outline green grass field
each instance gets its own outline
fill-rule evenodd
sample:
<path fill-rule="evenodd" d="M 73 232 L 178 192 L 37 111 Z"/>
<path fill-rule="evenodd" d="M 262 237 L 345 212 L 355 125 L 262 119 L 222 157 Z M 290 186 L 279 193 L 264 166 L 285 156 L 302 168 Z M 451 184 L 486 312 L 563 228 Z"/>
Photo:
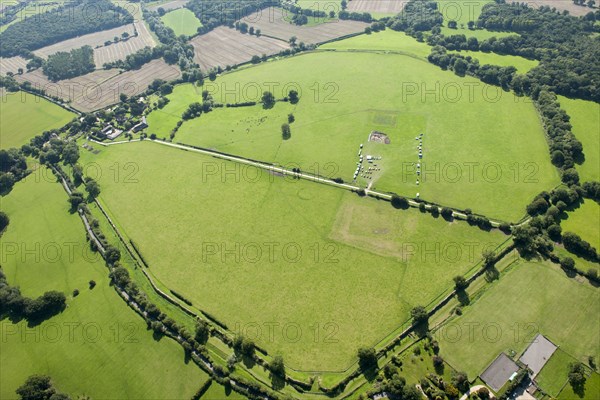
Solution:
<path fill-rule="evenodd" d="M 494 37 L 499 38 L 511 36 L 517 34 L 510 32 L 501 32 L 489 31 L 485 29 L 480 29 L 470 30 L 466 28 L 462 28 L 452 29 L 445 26 L 441 28 L 441 33 L 446 36 L 459 35 L 464 35 L 468 38 L 469 37 L 475 37 L 480 41 Z"/>
<path fill-rule="evenodd" d="M 539 373 L 536 378 L 536 380 L 541 388 L 552 396 L 556 398 L 567 382 L 569 371 L 569 364 L 577 361 L 568 354 L 559 348 L 558 348 L 548 361 L 547 363 Z"/>
<path fill-rule="evenodd" d="M 577 209 L 575 211 L 568 213 L 568 218 L 560 223 L 564 231 L 572 232 L 577 234 L 596 248 L 600 248 L 600 206 L 592 200 L 588 199 Z"/>
<path fill-rule="evenodd" d="M 17 397 L 15 391 L 31 374 L 49 374 L 59 389 L 75 398 L 84 394 L 96 399 L 150 398 L 157 399 L 189 398 L 208 377 L 194 363 L 184 363 L 184 352 L 180 345 L 166 337 L 157 342 L 146 328 L 146 323 L 130 309 L 109 284 L 108 271 L 99 257 L 89 251 L 82 223 L 77 215 L 68 214 L 67 197 L 60 185 L 35 172 L 26 181 L 17 184 L 9 196 L 2 198 L 1 209 L 10 216 L 10 224 L 2 238 L 2 267 L 11 285 L 19 286 L 24 295 L 34 297 L 50 290 L 58 290 L 67 294 L 67 309 L 60 314 L 34 327 L 29 327 L 25 321 L 14 324 L 8 319 L 0 321 L 2 336 L 0 399 L 13 399 Z M 94 279 L 97 286 L 90 290 L 87 283 Z M 81 292 L 76 298 L 72 296 L 74 288 Z M 43 176 L 53 176 L 47 171 Z"/>
<path fill-rule="evenodd" d="M 295 4 L 303 9 L 309 9 L 317 11 L 325 11 L 328 15 L 329 11 L 333 11 L 337 14 L 341 9 L 341 0 L 297 0 Z"/>
<path fill-rule="evenodd" d="M 461 78 L 417 58 L 396 54 L 334 51 L 313 53 L 272 62 L 223 75 L 213 82 L 206 82 L 203 89 L 212 93 L 216 102 L 227 103 L 258 100 L 263 91 L 271 87 L 276 97 L 283 98 L 291 88 L 300 89 L 301 97 L 299 104 L 277 103 L 272 110 L 261 112 L 258 108 L 241 110 L 221 109 L 184 123 L 174 141 L 212 148 L 256 159 L 284 164 L 295 163 L 306 171 L 333 165 L 330 176 L 352 181 L 361 142 L 366 145 L 365 153 L 381 156 L 378 172 L 370 183 L 372 188 L 412 197 L 419 193 L 423 199 L 458 208 L 469 208 L 492 217 L 516 221 L 524 215 L 524 207 L 538 193 L 559 183 L 558 174 L 549 161 L 547 144 L 534 107 L 529 100 L 485 86 L 477 79 Z M 149 117 L 149 131 L 166 138 L 188 104 L 197 101 L 202 89 L 184 84 L 168 97 L 173 100 L 163 109 L 152 112 Z M 416 165 L 418 157 L 416 137 L 420 133 L 425 133 L 422 181 L 417 185 Z M 285 116 L 289 111 L 295 115 L 291 139 L 283 142 L 279 126 L 288 120 Z M 372 130 L 382 131 L 390 137 L 391 145 L 366 143 Z M 398 46 L 410 39 L 398 33 Z M 254 115 L 258 113 L 264 121 L 258 124 Z M 394 36 L 385 32 L 372 35 L 373 40 L 379 35 Z M 413 48 L 425 46 L 414 41 Z"/>
<path fill-rule="evenodd" d="M 513 350 L 518 354 L 522 352 L 537 333 L 542 333 L 566 352 L 583 361 L 590 355 L 594 355 L 597 360 L 600 353 L 600 325 L 598 319 L 590 316 L 597 316 L 600 311 L 600 294 L 596 287 L 569 278 L 556 266 L 544 263 L 519 261 L 512 269 L 502 276 L 465 310 L 463 316 L 455 318 L 434 334 L 439 339 L 442 356 L 452 365 L 465 370 L 471 378 L 480 374 L 496 357 L 500 352 Z"/>
<path fill-rule="evenodd" d="M 600 374 L 594 371 L 587 379 L 585 384 L 584 391 L 583 395 L 578 394 L 573 391 L 571 385 L 566 385 L 565 387 L 558 397 L 559 400 L 597 400 L 600 396 Z"/>
<path fill-rule="evenodd" d="M 444 25 L 441 33 L 447 36 L 463 34 L 467 37 L 475 37 L 479 40 L 488 39 L 492 37 L 502 37 L 509 36 L 513 33 L 507 32 L 493 32 L 483 29 L 468 30 L 468 22 L 472 21 L 476 22 L 480 15 L 483 7 L 487 4 L 493 2 L 493 0 L 471 1 L 472 0 L 437 0 L 438 5 L 438 9 L 442 14 L 444 18 Z M 448 28 L 448 21 L 457 21 L 457 29 L 452 29 Z"/>
<path fill-rule="evenodd" d="M 339 41 L 331 42 L 320 46 L 319 49 L 330 50 L 343 50 L 347 51 L 351 50 L 356 51 L 364 50 L 381 51 L 391 51 L 426 59 L 431 52 L 431 47 L 423 42 L 419 42 L 403 32 L 397 32 L 387 28 L 386 30 L 368 35 L 361 35 Z"/>
<path fill-rule="evenodd" d="M 201 398 L 203 400 L 242 400 L 246 398 L 234 391 L 229 388 L 226 388 L 218 383 L 213 381 L 213 382 L 209 388 Z"/>
<path fill-rule="evenodd" d="M 571 117 L 572 131 L 578 140 L 582 142 L 585 161 L 576 167 L 583 182 L 588 181 L 598 181 L 600 178 L 600 105 L 589 101 L 569 99 L 561 96 L 559 99 L 561 106 L 568 114 Z"/>
<path fill-rule="evenodd" d="M 580 270 L 585 272 L 591 269 L 599 270 L 599 265 L 576 255 L 572 253 L 567 250 L 560 244 L 556 244 L 554 250 L 555 253 L 561 257 L 568 257 L 572 258 L 575 262 L 575 266 Z"/>
<path fill-rule="evenodd" d="M 176 125 L 181 118 L 182 113 L 186 110 L 189 104 L 195 102 L 202 102 L 202 89 L 192 84 L 187 85 L 177 85 L 171 95 L 167 96 L 170 100 L 168 106 L 162 109 L 158 109 L 148 115 L 147 120 L 150 127 L 148 130 L 149 133 L 155 133 L 160 137 L 164 137 L 168 138 L 171 131 Z"/>
<path fill-rule="evenodd" d="M 182 35 L 191 36 L 197 33 L 197 29 L 203 25 L 194 14 L 192 11 L 186 8 L 181 8 L 169 12 L 162 16 L 161 19 L 166 26 L 172 28 L 177 36 Z"/>
<path fill-rule="evenodd" d="M 67 123 L 72 120 L 76 115 L 42 98 L 23 92 L 9 94 L 3 94 L 0 99 L 0 149 L 4 149 L 12 147 L 19 147 L 24 144 L 28 143 L 31 138 L 45 131 L 62 127 Z"/>
<path fill-rule="evenodd" d="M 102 168 L 127 162 L 137 165 L 136 183 L 124 184 L 104 174 L 99 181 L 102 188 L 101 200 L 125 234 L 138 244 L 154 275 L 165 285 L 189 298 L 195 305 L 222 320 L 233 330 L 253 333 L 253 329 L 261 329 L 262 335 L 255 335 L 258 343 L 273 352 L 282 351 L 288 366 L 305 370 L 338 370 L 347 368 L 354 360 L 356 349 L 363 344 L 374 345 L 406 321 L 411 307 L 420 303 L 426 304 L 451 289 L 453 276 L 467 273 L 477 263 L 484 246 L 497 246 L 506 237 L 498 232 L 485 233 L 464 223 L 450 223 L 415 211 L 397 211 L 386 202 L 361 198 L 351 193 L 304 181 L 290 180 L 200 155 L 146 142 L 103 147 L 98 155 L 88 152 L 81 155 L 84 163 L 98 163 Z M 273 336 L 267 336 L 269 323 L 277 324 Z"/>
<path fill-rule="evenodd" d="M 514 66 L 520 74 L 524 74 L 539 65 L 539 61 L 527 59 L 519 56 L 503 55 L 499 55 L 494 53 L 490 53 L 470 51 L 463 51 L 456 53 L 467 57 L 469 56 L 479 60 L 480 65 L 488 64 L 492 65 L 496 65 L 504 67 L 510 66 Z"/>

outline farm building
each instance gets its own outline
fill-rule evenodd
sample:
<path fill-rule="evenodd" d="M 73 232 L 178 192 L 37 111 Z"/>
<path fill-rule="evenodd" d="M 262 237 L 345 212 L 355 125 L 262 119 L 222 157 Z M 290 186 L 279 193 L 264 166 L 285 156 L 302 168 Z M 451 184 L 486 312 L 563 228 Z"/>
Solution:
<path fill-rule="evenodd" d="M 147 128 L 148 126 L 146 119 L 145 115 L 140 122 L 131 128 L 132 132 L 136 133 L 142 130 Z"/>
<path fill-rule="evenodd" d="M 111 125 L 106 125 L 108 126 L 104 127 L 98 135 L 98 137 L 102 139 L 106 138 L 110 140 L 113 140 L 122 134 L 123 131 L 115 128 Z"/>

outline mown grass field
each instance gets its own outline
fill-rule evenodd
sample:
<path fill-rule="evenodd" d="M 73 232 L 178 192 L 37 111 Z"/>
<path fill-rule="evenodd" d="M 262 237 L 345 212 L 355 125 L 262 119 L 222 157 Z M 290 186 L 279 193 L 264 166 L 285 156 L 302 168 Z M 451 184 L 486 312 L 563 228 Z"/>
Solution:
<path fill-rule="evenodd" d="M 263 91 L 271 88 L 277 98 L 283 98 L 292 87 L 302 92 L 300 102 L 294 106 L 281 102 L 263 114 L 275 118 L 263 129 L 256 129 L 254 120 L 244 118 L 257 110 L 221 109 L 184 123 L 174 141 L 213 148 L 256 159 L 286 164 L 295 163 L 305 170 L 335 166 L 331 176 L 351 181 L 358 159 L 357 150 L 373 130 L 383 131 L 391 138 L 391 145 L 372 144 L 371 154 L 381 156 L 380 171 L 371 183 L 372 188 L 412 197 L 419 193 L 423 199 L 458 208 L 468 208 L 495 218 L 517 221 L 524 215 L 524 207 L 539 191 L 555 186 L 559 181 L 556 170 L 549 161 L 547 144 L 533 105 L 528 98 L 515 98 L 512 94 L 484 85 L 478 79 L 458 77 L 413 56 L 338 51 L 313 53 L 263 64 L 224 75 L 200 88 L 187 85 L 170 95 L 173 102 L 149 115 L 149 131 L 166 138 L 188 104 L 197 101 L 202 89 L 210 91 L 216 102 L 229 103 L 260 100 Z M 297 120 L 291 125 L 292 139 L 283 142 L 279 126 L 285 121 L 278 117 L 291 111 Z M 422 178 L 417 186 L 416 164 L 419 160 L 415 137 L 424 132 Z M 398 45 L 410 39 L 399 33 Z M 368 40 L 376 40 L 378 34 L 373 34 Z"/>
<path fill-rule="evenodd" d="M 229 388 L 226 388 L 218 383 L 213 381 L 213 382 L 209 388 L 201 398 L 203 400 L 242 400 L 246 398 L 234 391 Z"/>
<path fill-rule="evenodd" d="M 568 114 L 571 118 L 572 132 L 583 145 L 583 150 L 585 157 L 583 164 L 576 167 L 583 182 L 588 181 L 598 181 L 600 178 L 600 105 L 591 101 L 577 100 L 567 98 L 562 96 L 558 98 L 561 106 Z"/>
<path fill-rule="evenodd" d="M 539 65 L 539 61 L 535 60 L 530 60 L 519 56 L 505 55 L 501 55 L 493 53 L 488 53 L 476 51 L 462 51 L 457 53 L 466 57 L 470 56 L 475 59 L 479 60 L 480 65 L 488 64 L 492 65 L 496 65 L 504 67 L 510 66 L 514 66 L 520 74 L 524 74 Z"/>
<path fill-rule="evenodd" d="M 330 50 L 355 50 L 392 51 L 415 56 L 425 59 L 431 52 L 431 47 L 423 42 L 419 42 L 403 32 L 397 32 L 387 28 L 386 30 L 368 35 L 361 35 L 339 41 L 327 43 L 319 47 L 319 49 Z"/>
<path fill-rule="evenodd" d="M 4 149 L 14 147 L 19 147 L 24 144 L 28 143 L 31 138 L 42 133 L 44 131 L 59 128 L 63 126 L 75 117 L 75 114 L 68 111 L 42 98 L 22 92 L 8 94 L 3 91 L 0 100 L 0 149 Z"/>
<path fill-rule="evenodd" d="M 164 137 L 168 138 L 171 131 L 176 125 L 181 118 L 182 113 L 187 109 L 190 103 L 202 101 L 202 89 L 194 85 L 190 84 L 188 85 L 177 85 L 171 95 L 167 96 L 170 100 L 168 106 L 162 109 L 158 109 L 148 115 L 147 120 L 149 125 L 148 132 L 155 133 L 160 137 Z"/>
<path fill-rule="evenodd" d="M 536 380 L 541 388 L 552 396 L 556 398 L 567 382 L 569 371 L 569 364 L 577 361 L 568 354 L 559 348 L 558 348 L 537 376 Z"/>
<path fill-rule="evenodd" d="M 197 18 L 192 11 L 186 8 L 181 8 L 169 12 L 162 16 L 161 19 L 166 26 L 172 28 L 177 36 L 182 35 L 190 36 L 196 34 L 198 28 L 202 26 L 201 22 Z"/>
<path fill-rule="evenodd" d="M 565 387 L 558 397 L 559 400 L 594 400 L 600 398 L 600 374 L 594 371 L 587 379 L 584 388 L 584 392 L 582 395 L 575 393 L 570 385 L 566 385 Z"/>
<path fill-rule="evenodd" d="M 562 230 L 575 233 L 582 237 L 582 238 L 596 248 L 600 248 L 600 206 L 592 200 L 587 199 L 577 210 L 568 213 L 567 219 L 561 222 Z"/>
<path fill-rule="evenodd" d="M 31 297 L 40 295 L 49 290 L 63 291 L 67 296 L 67 309 L 60 314 L 34 327 L 29 327 L 25 321 L 14 323 L 7 319 L 0 321 L 2 336 L 0 395 L 2 399 L 17 399 L 15 391 L 31 374 L 46 374 L 51 376 L 58 390 L 70 394 L 73 399 L 84 394 L 96 399 L 150 398 L 157 399 L 189 398 L 208 377 L 193 363 L 185 363 L 183 349 L 175 342 L 165 337 L 156 342 L 143 319 L 135 314 L 109 285 L 108 272 L 100 258 L 89 250 L 82 223 L 77 215 L 69 214 L 67 197 L 60 185 L 35 172 L 24 182 L 18 183 L 10 194 L 2 198 L 1 209 L 10 216 L 10 224 L 2 238 L 2 267 L 11 285 L 19 286 L 23 294 Z M 96 286 L 91 290 L 88 285 L 89 280 L 95 280 Z M 76 288 L 81 292 L 76 298 L 71 294 Z M 43 176 L 52 176 L 48 171 Z"/>
<path fill-rule="evenodd" d="M 572 258 L 575 262 L 575 266 L 580 270 L 585 272 L 591 270 L 589 269 L 594 269 L 599 270 L 599 265 L 576 255 L 570 252 L 563 247 L 562 244 L 556 244 L 554 250 L 554 252 L 560 257 L 568 257 Z"/>
<path fill-rule="evenodd" d="M 112 176 L 104 175 L 99 179 L 102 189 L 101 200 L 124 233 L 137 243 L 155 276 L 165 285 L 189 298 L 194 305 L 224 321 L 232 331 L 246 332 L 271 353 L 281 350 L 289 367 L 305 370 L 343 370 L 354 362 L 356 349 L 363 344 L 374 345 L 405 322 L 412 306 L 429 303 L 452 288 L 452 277 L 472 270 L 485 246 L 495 247 L 506 238 L 498 232 L 485 233 L 464 223 L 451 223 L 420 214 L 417 210 L 403 211 L 393 209 L 389 203 L 370 199 L 362 199 L 351 193 L 304 181 L 291 180 L 211 158 L 145 141 L 102 148 L 99 154 L 83 153 L 83 163 L 98 163 L 102 167 L 129 162 L 137 166 L 136 183 L 115 182 Z M 270 322 L 275 328 L 272 336 L 267 335 Z"/>
<path fill-rule="evenodd" d="M 492 38 L 493 37 L 499 38 L 511 36 L 517 34 L 510 32 L 503 32 L 489 31 L 485 29 L 478 29 L 470 30 L 466 28 L 461 28 L 453 29 L 443 26 L 441 29 L 441 33 L 446 36 L 459 35 L 464 35 L 468 38 L 471 37 L 475 37 L 480 41 Z"/>
<path fill-rule="evenodd" d="M 600 294 L 597 289 L 586 282 L 580 282 L 569 278 L 556 266 L 540 262 L 530 262 L 520 261 L 513 268 L 503 275 L 464 311 L 463 315 L 450 321 L 434 334 L 439 339 L 442 356 L 452 365 L 465 370 L 471 378 L 480 374 L 495 358 L 500 352 L 512 350 L 519 354 L 526 348 L 537 333 L 543 334 L 565 351 L 581 361 L 586 361 L 589 355 L 594 355 L 597 360 L 600 353 L 600 323 L 596 317 L 600 311 Z"/>

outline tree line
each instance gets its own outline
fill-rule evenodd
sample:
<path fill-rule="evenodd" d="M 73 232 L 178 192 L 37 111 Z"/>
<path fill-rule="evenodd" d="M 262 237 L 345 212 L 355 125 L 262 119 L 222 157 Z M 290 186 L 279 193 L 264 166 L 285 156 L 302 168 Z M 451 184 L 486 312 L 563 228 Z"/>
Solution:
<path fill-rule="evenodd" d="M 405 5 L 402 12 L 387 20 L 387 26 L 396 31 L 405 31 L 409 34 L 413 35 L 417 32 L 421 32 L 428 31 L 437 26 L 441 26 L 443 22 L 443 16 L 438 9 L 438 2 L 429 0 L 412 0 Z"/>
<path fill-rule="evenodd" d="M 481 72 L 473 60 L 466 57 L 455 57 L 452 61 L 437 47 L 429 60 L 445 68 L 449 67 L 461 74 L 465 73 L 478 74 L 483 81 L 514 89 L 518 94 L 535 95 L 545 87 L 553 92 L 567 96 L 600 102 L 600 89 L 598 85 L 600 81 L 600 42 L 592 36 L 600 30 L 595 21 L 600 21 L 600 9 L 589 13 L 583 17 L 574 17 L 546 6 L 534 9 L 520 3 L 507 4 L 504 0 L 497 0 L 484 6 L 476 24 L 477 28 L 518 34 L 500 38 L 494 37 L 480 41 L 473 37 L 468 38 L 464 35 L 455 35 L 445 36 L 440 33 L 443 19 L 436 2 L 428 0 L 411 0 L 402 13 L 387 20 L 387 26 L 395 30 L 404 31 L 422 41 L 428 30 L 427 43 L 432 46 L 441 46 L 450 51 L 461 50 L 492 52 L 504 55 L 513 55 L 539 60 L 541 64 L 524 75 L 516 75 L 513 82 L 510 70 L 486 67 Z"/>
<path fill-rule="evenodd" d="M 108 0 L 75 0 L 67 5 L 62 5 L 43 14 L 26 18 L 7 27 L 5 31 L 0 34 L 0 53 L 2 57 L 8 57 L 21 55 L 27 58 L 31 56 L 31 51 L 78 36 L 116 27 L 133 22 L 133 17 L 124 9 L 113 4 Z"/>
<path fill-rule="evenodd" d="M 202 23 L 202 27 L 198 28 L 198 32 L 202 34 L 208 32 L 217 27 L 222 25 L 226 26 L 233 27 L 235 22 L 242 18 L 260 10 L 279 4 L 275 1 L 251 0 L 221 1 L 217 2 L 209 0 L 192 0 L 187 3 L 186 7 L 191 10 Z"/>
<path fill-rule="evenodd" d="M 22 179 L 30 173 L 27 167 L 26 159 L 19 149 L 12 148 L 5 150 L 0 150 L 0 196 L 7 194 L 13 188 L 14 184 Z"/>
<path fill-rule="evenodd" d="M 8 284 L 6 277 L 0 268 L 0 316 L 7 316 L 16 320 L 25 319 L 31 322 L 38 323 L 51 317 L 63 311 L 66 306 L 66 297 L 63 293 L 55 291 L 49 291 L 35 299 L 29 298 L 22 295 L 19 288 Z"/>
<path fill-rule="evenodd" d="M 50 377 L 45 375 L 33 375 L 28 377 L 24 384 L 17 388 L 16 392 L 21 400 L 70 400 L 71 398 L 66 394 L 57 391 L 52 382 Z"/>
<path fill-rule="evenodd" d="M 577 18 L 548 7 L 533 9 L 524 4 L 516 3 L 507 4 L 504 0 L 498 0 L 485 6 L 476 26 L 490 30 L 515 32 L 520 34 L 498 39 L 493 45 L 493 51 L 503 54 L 519 55 L 527 58 L 540 60 L 540 66 L 535 68 L 522 78 L 521 86 L 526 93 L 538 91 L 541 86 L 546 85 L 557 94 L 600 102 L 600 62 L 600 41 L 592 37 L 593 33 L 600 32 L 600 27 L 596 23 L 600 18 L 600 11 L 590 12 L 586 16 Z"/>
<path fill-rule="evenodd" d="M 80 48 L 73 49 L 69 52 L 58 52 L 49 56 L 47 60 L 43 63 L 43 72 L 51 81 L 57 81 L 71 78 L 86 74 L 95 70 L 95 66 L 93 54 L 94 52 L 90 46 L 84 46 Z"/>

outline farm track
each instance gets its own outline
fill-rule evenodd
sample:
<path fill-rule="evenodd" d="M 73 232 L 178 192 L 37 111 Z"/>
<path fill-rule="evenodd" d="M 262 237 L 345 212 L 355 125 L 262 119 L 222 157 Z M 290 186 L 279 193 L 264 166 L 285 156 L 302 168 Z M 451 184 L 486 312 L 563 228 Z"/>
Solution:
<path fill-rule="evenodd" d="M 334 187 L 348 191 L 357 192 L 362 189 L 365 191 L 365 195 L 375 198 L 391 201 L 393 196 L 392 194 L 373 190 L 350 184 L 336 182 L 329 178 L 325 178 L 321 176 L 304 172 L 295 172 L 287 168 L 278 166 L 264 162 L 252 160 L 237 156 L 219 152 L 212 150 L 188 145 L 181 143 L 173 143 L 156 140 L 152 142 L 162 145 L 177 148 L 186 151 L 190 151 L 225 160 L 259 168 L 274 174 L 280 174 L 283 176 L 288 176 Z M 92 140 L 95 143 L 104 146 L 110 146 L 130 143 L 143 140 L 139 139 L 130 141 L 121 141 L 110 143 L 104 143 Z M 453 218 L 463 220 L 467 220 L 467 215 L 454 209 L 453 211 Z M 426 209 L 430 211 L 437 208 L 439 213 L 445 207 L 441 205 L 426 204 Z M 410 206 L 418 208 L 421 203 L 411 199 L 407 199 Z M 504 221 L 489 219 L 493 227 L 499 227 Z M 527 219 L 519 225 L 525 224 L 528 220 Z"/>
<path fill-rule="evenodd" d="M 238 65 L 250 61 L 253 56 L 273 55 L 290 48 L 287 42 L 263 36 L 259 37 L 246 34 L 242 34 L 235 30 L 225 27 L 218 27 L 210 32 L 196 37 L 190 42 L 194 46 L 195 55 L 194 59 L 200 66 L 203 71 L 208 71 L 214 68 Z"/>
<path fill-rule="evenodd" d="M 346 190 L 354 191 L 358 189 L 356 186 L 342 183 L 337 183 L 322 177 L 304 173 L 297 173 L 284 168 L 257 161 L 249 160 L 234 156 L 217 152 L 207 149 L 193 147 L 183 144 L 154 141 L 156 143 L 186 151 L 190 151 L 225 160 L 244 164 L 264 169 L 276 174 L 288 175 L 296 178 L 303 179 L 340 188 Z M 456 295 L 456 290 L 453 290 L 436 301 L 429 313 L 430 317 L 434 315 L 445 307 Z M 391 339 L 389 343 L 392 345 L 411 336 L 414 331 L 414 326 L 409 325 Z M 500 261 L 514 250 L 514 245 L 505 246 L 508 240 L 501 244 L 495 250 L 499 252 L 496 262 Z M 481 268 L 479 268 L 467 279 L 471 283 L 485 274 L 486 267 L 481 263 Z M 368 191 L 366 195 L 383 199 L 391 199 L 391 195 L 384 193 L 372 191 Z M 116 145 L 129 143 L 142 140 L 126 141 L 122 141 L 110 143 L 103 143 L 93 140 L 90 141 L 94 143 L 106 147 Z M 351 373 L 357 364 L 355 363 L 344 371 L 346 373 Z M 379 351 L 379 357 L 383 356 L 386 352 L 385 348 Z M 119 229 L 110 222 L 117 234 L 120 236 Z M 178 307 L 184 307 L 173 299 L 169 301 L 177 303 Z M 410 200 L 411 207 L 419 204 Z M 302 372 L 294 369 L 290 368 L 291 371 Z M 131 251 L 125 243 L 123 242 L 129 251 Z M 318 373 L 318 371 L 309 371 L 313 373 Z M 105 214 L 106 218 L 111 219 Z M 126 240 L 121 237 L 122 241 Z M 151 285 L 156 288 L 155 284 Z M 148 279 L 152 280 L 148 275 Z M 168 294 L 165 295 L 170 298 Z"/>

